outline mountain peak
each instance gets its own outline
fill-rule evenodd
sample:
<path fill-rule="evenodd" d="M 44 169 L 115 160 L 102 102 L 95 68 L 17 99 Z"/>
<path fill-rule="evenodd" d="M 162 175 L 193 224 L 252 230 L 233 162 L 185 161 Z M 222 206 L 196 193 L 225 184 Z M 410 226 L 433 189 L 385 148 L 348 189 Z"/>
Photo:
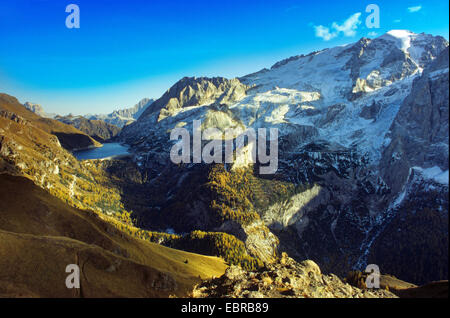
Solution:
<path fill-rule="evenodd" d="M 248 87 L 240 82 L 239 78 L 229 79 L 222 77 L 183 77 L 164 93 L 162 97 L 157 100 L 149 107 L 144 111 L 140 118 L 141 119 L 151 116 L 156 112 L 159 112 L 158 120 L 178 113 L 183 108 L 210 104 L 214 102 L 228 104 L 238 100 L 244 96 Z"/>
<path fill-rule="evenodd" d="M 437 46 L 441 48 L 440 50 L 442 50 L 444 46 L 448 46 L 448 42 L 442 37 L 429 34 L 422 33 L 418 34 L 408 30 L 391 30 L 377 38 L 389 41 L 394 42 L 397 47 L 405 52 L 409 52 L 410 48 L 414 47 L 412 50 L 418 52 L 417 47 L 421 52 L 423 48 L 431 46 Z"/>
<path fill-rule="evenodd" d="M 86 118 L 92 120 L 101 120 L 113 125 L 117 126 L 121 128 L 126 125 L 131 123 L 138 119 L 141 115 L 154 101 L 154 99 L 147 98 L 143 98 L 135 105 L 133 107 L 115 110 L 109 114 L 105 114 L 85 115 Z"/>
<path fill-rule="evenodd" d="M 400 29 L 394 29 L 387 32 L 385 33 L 387 34 L 394 37 L 398 38 L 402 38 L 407 37 L 413 35 L 417 35 L 413 32 L 408 30 Z"/>
<path fill-rule="evenodd" d="M 391 30 L 379 37 L 379 39 L 381 39 L 389 41 L 394 42 L 396 46 L 400 49 L 405 52 L 411 47 L 411 43 L 412 39 L 416 37 L 417 34 L 407 30 Z"/>

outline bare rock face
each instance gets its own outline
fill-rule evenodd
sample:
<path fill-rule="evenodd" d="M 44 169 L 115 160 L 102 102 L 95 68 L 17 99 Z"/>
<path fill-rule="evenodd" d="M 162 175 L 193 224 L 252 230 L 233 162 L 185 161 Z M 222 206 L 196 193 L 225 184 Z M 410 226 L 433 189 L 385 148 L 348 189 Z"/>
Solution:
<path fill-rule="evenodd" d="M 135 105 L 133 107 L 116 110 L 108 114 L 101 114 L 89 115 L 83 116 L 90 120 L 100 120 L 106 123 L 117 126 L 121 128 L 136 121 L 141 115 L 154 101 L 154 99 L 144 98 Z"/>
<path fill-rule="evenodd" d="M 213 103 L 226 104 L 232 103 L 244 97 L 248 87 L 240 82 L 238 79 L 228 79 L 220 77 L 209 78 L 203 77 L 185 77 L 174 85 L 159 99 L 155 102 L 143 113 L 142 118 L 144 118 L 156 111 L 159 111 L 158 121 L 174 114 L 182 108 L 187 107 L 205 105 Z"/>
<path fill-rule="evenodd" d="M 449 90 L 448 83 L 449 79 L 448 66 L 449 51 L 448 47 L 424 72 L 422 76 L 414 81 L 410 95 L 405 99 L 390 129 L 391 142 L 384 152 L 382 161 L 380 165 L 384 180 L 392 187 L 393 193 L 400 191 L 408 176 L 411 167 L 416 166 L 427 168 L 437 166 L 443 170 L 448 170 L 448 142 Z"/>
<path fill-rule="evenodd" d="M 345 105 L 343 104 L 334 104 L 336 105 L 332 105 L 327 108 L 326 116 L 324 116 L 318 124 L 320 125 L 318 126 L 323 126 L 331 123 L 335 121 L 337 117 L 345 109 Z"/>
<path fill-rule="evenodd" d="M 279 243 L 278 239 L 266 226 L 260 219 L 248 225 L 243 227 L 246 234 L 245 243 L 246 247 L 250 254 L 255 256 L 264 262 L 269 263 L 273 262 L 276 256 Z"/>
<path fill-rule="evenodd" d="M 380 164 L 380 173 L 391 190 L 388 196 L 392 202 L 382 226 L 370 234 L 373 238 L 370 248 L 368 262 L 377 264 L 382 268 L 389 268 L 390 273 L 416 284 L 423 284 L 433 280 L 448 279 L 448 168 L 449 153 L 448 148 L 449 128 L 448 123 L 449 113 L 448 60 L 448 47 L 424 71 L 422 75 L 414 80 L 411 91 L 402 104 L 391 126 L 388 135 L 391 141 L 384 151 Z M 433 264 L 432 268 L 422 269 L 425 264 Z M 389 254 L 389 250 L 397 252 Z"/>
<path fill-rule="evenodd" d="M 375 120 L 377 116 L 380 111 L 381 107 L 380 103 L 376 103 L 374 100 L 373 103 L 369 106 L 364 107 L 361 112 L 360 115 L 360 117 L 367 119 L 373 119 Z"/>
<path fill-rule="evenodd" d="M 24 105 L 27 109 L 38 115 L 42 117 L 52 117 L 52 116 L 46 113 L 41 105 L 28 102 L 25 102 Z"/>
<path fill-rule="evenodd" d="M 154 101 L 154 99 L 144 98 L 143 99 L 139 101 L 136 105 L 130 108 L 123 109 L 117 110 L 111 113 L 110 116 L 113 117 L 118 117 L 129 118 L 138 119 L 148 106 L 150 106 Z"/>
<path fill-rule="evenodd" d="M 343 69 L 349 70 L 353 83 L 352 89 L 347 96 L 350 101 L 360 98 L 366 93 L 390 84 L 395 81 L 402 79 L 414 73 L 418 67 L 413 61 L 409 54 L 391 43 L 393 39 L 387 33 L 385 36 L 372 40 L 366 38 L 362 38 L 352 46 L 340 54 L 350 54 L 351 56 Z M 368 65 L 378 58 L 377 56 L 378 52 L 384 52 L 380 66 L 380 70 L 375 69 L 366 75 L 366 69 Z"/>
<path fill-rule="evenodd" d="M 41 116 L 44 112 L 44 111 L 41 105 L 35 104 L 28 102 L 24 103 L 24 105 L 27 109 Z"/>
<path fill-rule="evenodd" d="M 298 263 L 284 253 L 278 263 L 272 264 L 258 271 L 252 272 L 247 272 L 238 267 L 234 266 L 229 267 L 223 276 L 210 280 L 205 281 L 199 285 L 196 286 L 193 292 L 193 297 L 204 298 L 289 298 L 396 298 L 397 296 L 388 291 L 379 289 L 379 290 L 360 289 L 343 282 L 335 274 L 323 275 L 318 265 L 309 259 Z"/>

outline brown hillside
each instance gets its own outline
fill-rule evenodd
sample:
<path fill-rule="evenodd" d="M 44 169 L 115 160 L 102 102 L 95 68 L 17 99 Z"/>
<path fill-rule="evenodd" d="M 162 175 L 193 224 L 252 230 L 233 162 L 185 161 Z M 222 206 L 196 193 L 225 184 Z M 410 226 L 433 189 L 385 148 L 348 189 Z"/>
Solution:
<path fill-rule="evenodd" d="M 199 281 L 199 277 L 206 278 L 222 275 L 227 265 L 220 259 L 179 251 L 134 238 L 118 230 L 94 213 L 73 208 L 39 188 L 26 178 L 0 174 L 0 296 L 51 297 L 167 297 L 171 295 L 186 296 Z M 65 288 L 65 267 L 69 264 L 79 264 L 81 271 L 81 289 L 77 291 Z"/>
<path fill-rule="evenodd" d="M 98 147 L 102 145 L 89 136 L 74 127 L 52 119 L 41 117 L 29 110 L 24 106 L 15 98 L 6 94 L 0 93 L 0 110 L 1 110 L 13 113 L 32 123 L 36 127 L 50 134 L 54 134 L 58 137 L 59 141 L 63 147 L 70 150 L 75 149 L 91 147 Z"/>

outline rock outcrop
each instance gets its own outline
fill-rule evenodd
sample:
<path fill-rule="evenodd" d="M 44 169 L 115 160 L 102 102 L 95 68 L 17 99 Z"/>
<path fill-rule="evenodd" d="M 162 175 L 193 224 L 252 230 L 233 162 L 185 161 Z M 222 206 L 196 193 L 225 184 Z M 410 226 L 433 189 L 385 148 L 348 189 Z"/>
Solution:
<path fill-rule="evenodd" d="M 44 109 L 41 105 L 28 102 L 25 102 L 24 105 L 27 109 L 42 117 L 53 118 L 54 115 L 52 114 L 47 114 L 44 110 Z"/>
<path fill-rule="evenodd" d="M 257 271 L 249 272 L 235 266 L 229 267 L 223 276 L 205 281 L 195 287 L 192 296 L 200 298 L 318 298 L 396 298 L 398 297 L 389 291 L 378 289 L 360 289 L 343 282 L 340 278 L 333 274 L 327 275 L 322 274 L 320 268 L 315 262 L 308 260 L 298 263 L 284 254 L 278 263 L 272 264 Z"/>
<path fill-rule="evenodd" d="M 188 107 L 212 104 L 213 103 L 229 105 L 243 98 L 248 88 L 237 79 L 228 79 L 220 77 L 211 78 L 201 77 L 185 77 L 172 86 L 163 96 L 152 104 L 142 115 L 143 120 L 155 112 L 159 112 L 158 121 L 175 114 L 183 108 Z"/>

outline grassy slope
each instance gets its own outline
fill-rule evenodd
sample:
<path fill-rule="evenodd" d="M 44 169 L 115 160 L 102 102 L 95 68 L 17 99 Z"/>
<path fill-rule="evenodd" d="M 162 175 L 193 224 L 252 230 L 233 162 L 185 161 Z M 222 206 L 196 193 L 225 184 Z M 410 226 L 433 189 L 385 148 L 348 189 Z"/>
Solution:
<path fill-rule="evenodd" d="M 65 124 L 53 119 L 45 118 L 41 117 L 30 111 L 20 104 L 16 98 L 8 95 L 0 93 L 0 110 L 5 110 L 16 114 L 33 123 L 38 128 L 50 134 L 57 135 L 60 140 L 62 146 L 68 149 L 91 147 L 93 146 L 98 147 L 102 145 L 89 136 L 72 126 Z"/>
<path fill-rule="evenodd" d="M 222 275 L 226 267 L 223 261 L 217 258 L 179 251 L 134 238 L 118 230 L 94 213 L 73 208 L 34 185 L 29 179 L 2 174 L 0 180 L 0 296 L 90 297 L 166 297 L 170 295 L 185 296 L 199 280 L 199 275 L 203 278 Z M 81 279 L 81 291 L 68 290 L 65 286 L 65 266 L 72 263 L 79 264 L 82 272 Z M 163 273 L 168 273 L 169 278 Z"/>

